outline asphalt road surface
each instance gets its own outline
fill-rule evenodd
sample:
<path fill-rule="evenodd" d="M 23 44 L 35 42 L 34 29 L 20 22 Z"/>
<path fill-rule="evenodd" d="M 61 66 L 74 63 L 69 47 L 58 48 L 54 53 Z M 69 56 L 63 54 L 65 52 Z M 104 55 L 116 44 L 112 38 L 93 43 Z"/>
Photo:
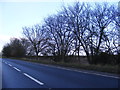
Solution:
<path fill-rule="evenodd" d="M 65 68 L 55 66 L 39 64 L 30 62 L 23 61 L 10 59 L 0 59 L 0 60 L 2 64 L 2 88 L 118 88 L 119 84 L 119 77 L 115 75 L 112 75 L 95 72 L 79 70 L 77 70 Z"/>

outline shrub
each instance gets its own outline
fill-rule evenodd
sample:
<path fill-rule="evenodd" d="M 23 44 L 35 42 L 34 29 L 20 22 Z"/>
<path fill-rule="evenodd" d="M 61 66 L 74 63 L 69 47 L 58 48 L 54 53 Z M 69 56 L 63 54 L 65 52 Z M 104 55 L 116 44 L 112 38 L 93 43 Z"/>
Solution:
<path fill-rule="evenodd" d="M 100 53 L 98 54 L 100 55 L 94 55 L 93 58 L 93 63 L 96 64 L 104 64 L 102 65 L 109 64 L 116 64 L 116 59 L 114 55 L 109 54 L 106 52 L 102 52 Z"/>

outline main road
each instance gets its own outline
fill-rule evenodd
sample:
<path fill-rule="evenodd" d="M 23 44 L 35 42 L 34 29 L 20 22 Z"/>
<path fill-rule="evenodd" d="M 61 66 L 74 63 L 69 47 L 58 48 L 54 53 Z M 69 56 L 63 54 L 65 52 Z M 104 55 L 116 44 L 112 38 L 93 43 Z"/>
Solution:
<path fill-rule="evenodd" d="M 89 71 L 81 70 L 70 69 L 56 66 L 48 65 L 41 64 L 24 61 L 19 60 L 7 59 L 0 59 L 0 61 L 2 64 L 2 88 L 118 88 L 119 84 L 119 77 L 115 75 L 107 74 L 102 73 L 98 72 Z"/>

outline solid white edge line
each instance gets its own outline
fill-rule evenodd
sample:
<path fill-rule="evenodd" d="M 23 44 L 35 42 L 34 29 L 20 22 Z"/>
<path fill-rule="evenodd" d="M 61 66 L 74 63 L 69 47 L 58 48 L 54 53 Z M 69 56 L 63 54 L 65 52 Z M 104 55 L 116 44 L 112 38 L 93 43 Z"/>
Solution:
<path fill-rule="evenodd" d="M 94 73 L 93 74 L 101 76 L 114 78 L 119 79 L 120 79 L 120 77 L 113 76 L 100 74 Z"/>
<path fill-rule="evenodd" d="M 24 75 L 31 79 L 37 83 L 41 85 L 43 85 L 45 84 L 41 82 L 31 76 L 26 73 L 23 73 Z"/>
<path fill-rule="evenodd" d="M 120 77 L 115 76 L 105 75 L 97 73 L 91 72 L 86 72 L 84 71 L 72 70 L 74 71 L 83 73 L 96 75 L 101 76 L 114 78 L 119 79 Z M 72 71 L 71 69 L 69 69 L 58 67 L 59 68 L 67 70 Z"/>
<path fill-rule="evenodd" d="M 14 69 L 20 72 L 21 70 L 15 67 L 13 67 Z"/>
<path fill-rule="evenodd" d="M 49 66 L 51 67 L 61 69 L 72 71 L 74 71 L 82 73 L 91 74 L 100 76 L 113 78 L 118 79 L 120 79 L 120 77 L 115 76 L 105 75 L 97 73 L 92 72 L 88 72 L 76 70 L 72 70 L 67 68 L 56 66 Z M 50 65 L 46 65 L 44 66 L 48 66 Z M 45 64 L 40 64 L 43 65 Z"/>

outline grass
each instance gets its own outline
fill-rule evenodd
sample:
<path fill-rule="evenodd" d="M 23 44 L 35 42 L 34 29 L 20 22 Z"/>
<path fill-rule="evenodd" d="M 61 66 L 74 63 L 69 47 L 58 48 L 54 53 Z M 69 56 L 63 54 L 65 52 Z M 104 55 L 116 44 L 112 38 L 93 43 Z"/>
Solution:
<path fill-rule="evenodd" d="M 105 72 L 115 74 L 120 74 L 120 73 L 117 72 L 120 72 L 119 68 L 118 70 L 119 66 L 117 65 L 99 65 L 101 64 L 95 65 L 86 64 L 72 63 L 58 62 L 54 62 L 50 60 L 37 60 L 33 59 L 19 58 L 10 58 L 13 59 L 17 59 L 26 61 L 38 63 L 45 64 L 53 65 L 58 66 L 66 67 L 78 69 L 89 70 L 97 71 L 101 72 Z"/>

